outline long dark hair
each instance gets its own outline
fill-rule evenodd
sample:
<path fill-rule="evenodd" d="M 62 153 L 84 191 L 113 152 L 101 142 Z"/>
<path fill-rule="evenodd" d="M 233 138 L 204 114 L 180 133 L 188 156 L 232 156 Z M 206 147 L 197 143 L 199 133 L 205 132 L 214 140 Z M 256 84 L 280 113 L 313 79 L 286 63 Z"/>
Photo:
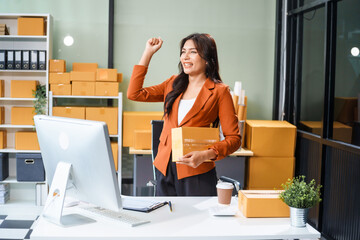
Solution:
<path fill-rule="evenodd" d="M 215 40 L 208 34 L 195 33 L 188 36 L 181 40 L 180 45 L 180 56 L 183 47 L 187 40 L 193 40 L 195 46 L 201 58 L 203 58 L 206 62 L 206 70 L 205 68 L 206 77 L 217 83 L 222 82 L 221 78 L 219 74 L 219 68 L 217 50 Z M 164 104 L 164 116 L 170 114 L 172 109 L 173 104 L 176 98 L 187 89 L 189 81 L 188 75 L 184 73 L 183 67 L 180 60 L 178 66 L 179 70 L 179 74 L 175 79 L 173 83 L 173 90 L 167 94 Z"/>

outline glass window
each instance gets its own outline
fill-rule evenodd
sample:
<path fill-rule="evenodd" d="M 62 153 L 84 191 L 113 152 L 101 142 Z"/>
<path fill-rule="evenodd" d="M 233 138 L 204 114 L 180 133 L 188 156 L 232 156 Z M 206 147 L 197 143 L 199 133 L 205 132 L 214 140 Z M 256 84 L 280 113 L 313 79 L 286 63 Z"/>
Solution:
<path fill-rule="evenodd" d="M 324 8 L 320 8 L 304 14 L 303 17 L 303 36 L 302 69 L 301 92 L 301 99 L 300 120 L 299 129 L 301 129 L 321 136 L 322 122 L 324 90 L 324 33 L 325 25 Z"/>
<path fill-rule="evenodd" d="M 336 64 L 334 114 L 333 139 L 360 146 L 360 118 L 358 109 L 360 98 L 360 16 L 358 12 L 360 8 L 360 2 L 357 0 L 338 1 L 337 37 L 336 42 Z"/>

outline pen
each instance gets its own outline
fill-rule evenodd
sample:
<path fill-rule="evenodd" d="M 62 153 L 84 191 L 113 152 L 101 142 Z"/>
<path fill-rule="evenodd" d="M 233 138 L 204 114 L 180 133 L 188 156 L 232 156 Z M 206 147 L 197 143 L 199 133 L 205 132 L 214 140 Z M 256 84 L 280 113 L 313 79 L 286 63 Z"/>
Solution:
<path fill-rule="evenodd" d="M 172 211 L 172 206 L 171 201 L 166 202 L 168 203 L 171 213 Z"/>

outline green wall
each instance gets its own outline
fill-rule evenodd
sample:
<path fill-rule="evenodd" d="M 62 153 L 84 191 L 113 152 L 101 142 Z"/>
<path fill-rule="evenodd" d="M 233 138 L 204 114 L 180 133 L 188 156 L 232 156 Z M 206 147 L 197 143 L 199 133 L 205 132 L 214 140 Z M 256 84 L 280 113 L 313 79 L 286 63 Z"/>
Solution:
<path fill-rule="evenodd" d="M 124 74 L 124 81 L 121 85 L 121 90 L 124 94 L 124 111 L 162 111 L 162 103 L 141 103 L 126 100 L 126 91 L 133 66 L 139 62 L 147 38 L 161 36 L 164 40 L 163 48 L 153 57 L 145 84 L 147 86 L 160 83 L 172 75 L 178 73 L 177 65 L 179 60 L 179 43 L 182 38 L 194 32 L 205 32 L 211 34 L 217 42 L 220 66 L 220 73 L 224 82 L 232 88 L 235 81 L 242 81 L 248 97 L 248 119 L 272 119 L 272 114 L 274 63 L 275 29 L 275 0 L 185 0 L 181 1 L 169 0 L 115 0 L 115 8 L 114 67 Z M 53 57 L 67 60 L 67 70 L 71 70 L 71 62 L 97 62 L 100 67 L 107 67 L 108 0 L 0 0 L 1 12 L 6 13 L 50 13 L 53 17 Z M 72 47 L 65 47 L 61 41 L 67 35 L 74 36 L 75 42 Z"/>

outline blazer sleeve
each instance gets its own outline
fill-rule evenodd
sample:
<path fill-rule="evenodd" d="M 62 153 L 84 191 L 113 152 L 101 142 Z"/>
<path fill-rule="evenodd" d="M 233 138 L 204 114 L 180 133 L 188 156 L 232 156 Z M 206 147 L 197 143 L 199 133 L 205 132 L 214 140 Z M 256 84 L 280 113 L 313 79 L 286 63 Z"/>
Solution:
<path fill-rule="evenodd" d="M 228 87 L 223 89 L 222 88 L 223 92 L 220 96 L 219 101 L 219 118 L 222 129 L 225 139 L 221 141 L 216 143 L 209 148 L 214 150 L 217 156 L 215 160 L 219 160 L 229 155 L 237 150 L 241 145 L 241 138 L 239 129 L 238 124 L 238 119 L 236 115 L 231 95 Z"/>
<path fill-rule="evenodd" d="M 171 78 L 160 84 L 144 88 L 143 85 L 147 71 L 148 67 L 140 65 L 135 65 L 132 74 L 127 92 L 127 97 L 129 100 L 147 102 L 163 102 L 165 98 L 165 94 L 166 88 Z"/>

